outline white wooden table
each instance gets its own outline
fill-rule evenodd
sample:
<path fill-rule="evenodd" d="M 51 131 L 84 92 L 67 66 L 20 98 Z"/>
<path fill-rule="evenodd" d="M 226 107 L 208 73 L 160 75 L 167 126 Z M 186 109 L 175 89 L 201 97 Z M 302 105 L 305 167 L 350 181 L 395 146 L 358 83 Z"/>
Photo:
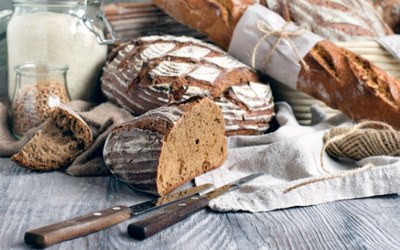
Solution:
<path fill-rule="evenodd" d="M 386 249 L 400 249 L 400 197 L 396 195 L 335 202 L 314 206 L 295 208 L 255 214 L 242 212 L 226 213 L 218 213 L 208 210 L 204 210 L 156 235 L 143 241 L 132 240 L 126 232 L 129 221 L 91 235 L 52 246 L 48 249 L 247 249 Z M 82 178 L 69 176 L 61 172 L 35 173 L 17 166 L 7 158 L 0 158 L 0 249 L 28 249 L 23 240 L 24 234 L 27 230 L 119 204 L 129 205 L 149 199 L 148 195 L 132 190 L 111 176 Z"/>

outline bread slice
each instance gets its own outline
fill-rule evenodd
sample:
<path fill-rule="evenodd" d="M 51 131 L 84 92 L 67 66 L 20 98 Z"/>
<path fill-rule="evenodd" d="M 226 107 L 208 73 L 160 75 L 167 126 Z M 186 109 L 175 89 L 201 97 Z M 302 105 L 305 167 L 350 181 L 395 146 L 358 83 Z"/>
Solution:
<path fill-rule="evenodd" d="M 57 169 L 70 164 L 77 156 L 88 148 L 93 144 L 93 138 L 92 133 L 88 125 L 79 116 L 76 112 L 66 107 L 56 107 L 48 119 L 42 126 L 42 127 L 28 143 L 17 153 L 10 158 L 21 166 L 33 170 L 45 171 Z"/>
<path fill-rule="evenodd" d="M 179 186 L 191 180 L 197 176 L 218 167 L 225 161 L 227 154 L 227 142 L 224 133 L 224 119 L 220 108 L 212 101 L 207 98 L 192 98 L 182 103 L 169 105 L 150 111 L 139 117 L 114 128 L 107 138 L 103 152 L 105 163 L 112 173 L 120 180 L 129 184 L 134 188 L 162 196 L 168 194 Z"/>

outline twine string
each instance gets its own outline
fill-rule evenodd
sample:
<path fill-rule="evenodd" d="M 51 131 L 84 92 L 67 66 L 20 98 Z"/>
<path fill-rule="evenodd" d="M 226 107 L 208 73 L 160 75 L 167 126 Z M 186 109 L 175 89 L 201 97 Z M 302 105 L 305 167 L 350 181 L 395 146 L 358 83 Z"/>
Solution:
<path fill-rule="evenodd" d="M 385 155 L 390 156 L 400 156 L 400 131 L 397 131 L 387 124 L 382 122 L 372 121 L 364 121 L 349 128 L 339 127 L 331 129 L 324 137 L 324 144 L 320 153 L 320 162 L 322 171 L 326 173 L 319 177 L 296 184 L 283 191 L 286 193 L 309 184 L 331 179 L 347 177 L 367 170 L 375 166 L 369 163 L 361 167 L 335 174 L 331 174 L 324 166 L 323 155 L 325 151 L 329 154 L 339 158 L 351 159 L 356 161 L 371 156 Z"/>
<path fill-rule="evenodd" d="M 329 173 L 324 166 L 323 157 L 325 151 L 337 157 L 355 160 L 359 160 L 368 156 L 383 155 L 394 156 L 400 154 L 400 132 L 396 131 L 393 127 L 386 123 L 375 121 L 363 121 L 349 128 L 333 128 L 324 136 L 324 144 L 320 153 L 320 161 L 322 172 Z"/>
<path fill-rule="evenodd" d="M 297 184 L 287 188 L 287 189 L 282 192 L 287 193 L 294 190 L 307 185 L 327 180 L 339 178 L 342 178 L 354 175 L 368 170 L 376 166 L 371 163 L 368 163 L 362 167 L 348 171 L 341 172 L 337 174 L 330 175 L 326 175 L 319 177 L 303 182 Z"/>
<path fill-rule="evenodd" d="M 268 37 L 272 36 L 276 36 L 278 38 L 268 52 L 263 63 L 263 67 L 267 63 L 279 44 L 283 39 L 287 40 L 290 46 L 298 58 L 304 69 L 307 71 L 309 70 L 309 66 L 307 64 L 300 55 L 300 54 L 296 46 L 291 37 L 301 35 L 306 31 L 300 27 L 298 30 L 292 32 L 286 30 L 290 23 L 286 23 L 281 29 L 275 30 L 262 20 L 257 20 L 256 25 L 258 30 L 264 34 L 257 43 L 253 50 L 252 57 L 252 67 L 255 68 L 256 55 L 263 41 L 265 41 Z"/>

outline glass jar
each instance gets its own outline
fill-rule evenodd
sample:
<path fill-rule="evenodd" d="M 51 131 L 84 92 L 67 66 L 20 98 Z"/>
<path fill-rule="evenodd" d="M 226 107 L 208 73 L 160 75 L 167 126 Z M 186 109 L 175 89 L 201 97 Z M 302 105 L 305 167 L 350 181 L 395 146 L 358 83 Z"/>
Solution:
<path fill-rule="evenodd" d="M 100 44 L 103 36 L 102 28 L 96 20 L 92 19 L 88 14 L 101 17 L 100 1 L 92 1 L 89 3 L 86 1 L 58 0 L 13 0 L 14 12 L 8 24 L 8 32 L 7 36 L 8 46 L 8 65 L 9 81 L 8 94 L 11 99 L 15 88 L 15 75 L 13 71 L 15 66 L 26 61 L 39 60 L 46 60 L 63 62 L 69 66 L 69 80 L 68 89 L 71 99 L 77 99 L 95 101 L 100 90 L 99 83 L 102 68 L 105 62 L 107 53 L 107 46 Z"/>
<path fill-rule="evenodd" d="M 7 86 L 8 86 L 7 81 L 7 53 L 6 34 L 6 30 L 7 24 L 12 13 L 10 10 L 2 10 L 4 11 L 0 11 L 0 100 L 8 95 Z"/>
<path fill-rule="evenodd" d="M 68 69 L 67 65 L 50 62 L 28 62 L 14 67 L 16 74 L 16 86 L 12 101 L 12 122 L 14 134 L 18 137 L 22 137 L 28 130 L 41 124 L 48 118 L 53 108 L 61 104 L 69 101 L 69 97 L 66 89 L 67 85 L 66 74 Z"/>

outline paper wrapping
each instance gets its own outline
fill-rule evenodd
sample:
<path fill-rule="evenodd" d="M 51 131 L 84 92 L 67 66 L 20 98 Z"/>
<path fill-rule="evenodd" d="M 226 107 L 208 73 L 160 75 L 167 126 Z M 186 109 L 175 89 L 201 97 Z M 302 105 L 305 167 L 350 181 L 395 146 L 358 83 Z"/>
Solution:
<path fill-rule="evenodd" d="M 392 56 L 398 60 L 400 60 L 400 35 L 393 35 L 391 36 L 379 37 L 375 39 L 378 43 L 384 47 Z"/>
<path fill-rule="evenodd" d="M 277 14 L 259 4 L 255 4 L 248 8 L 240 20 L 235 29 L 228 53 L 250 66 L 253 66 L 252 61 L 253 53 L 255 53 L 255 68 L 263 72 L 283 84 L 295 89 L 299 73 L 301 69 L 300 59 L 304 58 L 317 42 L 324 39 L 309 31 L 305 30 L 299 35 L 289 37 L 293 42 L 298 52 L 298 56 L 289 40 L 283 38 L 279 43 L 275 49 L 270 51 L 279 37 L 276 35 L 270 35 L 260 44 L 259 48 L 255 50 L 258 42 L 263 39 L 264 33 L 258 29 L 257 22 L 261 21 L 268 25 L 274 31 L 282 30 L 285 25 L 287 25 L 284 30 L 290 32 L 296 32 L 301 28 L 291 23 L 289 24 Z M 270 52 L 271 55 L 266 63 L 266 58 Z"/>

